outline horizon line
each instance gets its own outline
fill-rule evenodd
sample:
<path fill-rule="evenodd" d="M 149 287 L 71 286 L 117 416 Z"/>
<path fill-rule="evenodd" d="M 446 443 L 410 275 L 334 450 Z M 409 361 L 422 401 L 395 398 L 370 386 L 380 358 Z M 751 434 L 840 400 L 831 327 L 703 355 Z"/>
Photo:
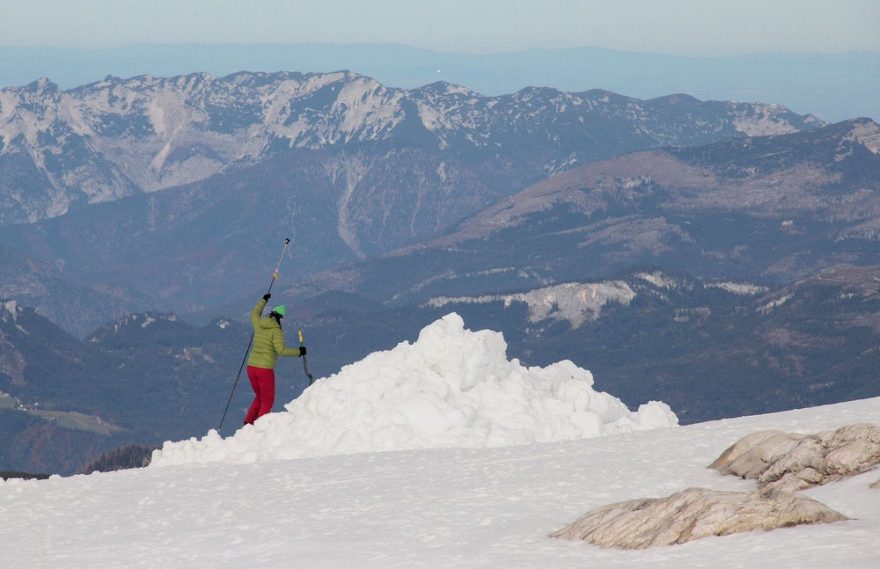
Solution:
<path fill-rule="evenodd" d="M 532 52 L 541 52 L 591 50 L 624 54 L 691 59 L 718 59 L 763 56 L 823 56 L 868 55 L 880 56 L 880 51 L 860 50 L 828 51 L 813 51 L 797 50 L 744 52 L 721 54 L 691 54 L 657 51 L 643 51 L 614 48 L 595 45 L 582 45 L 559 47 L 549 47 L 537 46 L 512 50 L 485 52 L 473 52 L 433 49 L 396 42 L 256 42 L 252 43 L 234 42 L 155 42 L 147 43 L 132 43 L 92 47 L 56 45 L 25 45 L 0 43 L 0 48 L 42 50 L 58 50 L 88 52 L 101 52 L 121 49 L 140 48 L 206 47 L 211 48 L 297 47 L 313 46 L 318 47 L 380 47 L 405 49 L 433 54 L 453 55 L 477 58 L 520 54 Z"/>

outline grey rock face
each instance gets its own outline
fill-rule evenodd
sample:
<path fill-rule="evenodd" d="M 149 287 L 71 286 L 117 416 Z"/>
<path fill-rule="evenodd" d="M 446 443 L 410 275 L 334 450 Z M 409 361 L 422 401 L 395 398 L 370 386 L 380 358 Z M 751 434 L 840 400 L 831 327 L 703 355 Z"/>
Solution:
<path fill-rule="evenodd" d="M 552 537 L 584 540 L 601 547 L 627 549 L 642 549 L 653 546 L 678 544 L 710 536 L 720 536 L 749 531 L 766 530 L 802 524 L 826 523 L 845 520 L 845 516 L 814 500 L 786 492 L 763 493 L 759 492 L 728 492 L 699 488 L 692 488 L 661 499 L 640 499 L 609 505 L 589 513 L 554 533 Z"/>
<path fill-rule="evenodd" d="M 822 484 L 866 471 L 880 463 L 880 425 L 868 424 L 857 424 L 843 427 L 836 430 L 810 435 L 791 434 L 778 431 L 763 431 L 746 436 L 724 451 L 709 467 L 720 472 L 757 480 L 764 492 L 781 489 L 795 491 Z"/>

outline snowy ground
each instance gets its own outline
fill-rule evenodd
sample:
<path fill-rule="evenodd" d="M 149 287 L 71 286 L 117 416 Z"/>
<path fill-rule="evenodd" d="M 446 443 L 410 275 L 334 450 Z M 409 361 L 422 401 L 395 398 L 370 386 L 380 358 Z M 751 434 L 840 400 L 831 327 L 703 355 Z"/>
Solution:
<path fill-rule="evenodd" d="M 805 410 L 680 427 L 666 404 L 649 402 L 633 413 L 612 395 L 593 391 L 591 374 L 566 361 L 543 368 L 527 368 L 507 359 L 502 335 L 489 331 L 470 332 L 454 313 L 423 329 L 417 341 L 374 354 L 315 384 L 295 401 L 224 440 L 213 432 L 202 439 L 166 444 L 148 469 L 35 481 L 0 481 L 0 568 L 224 567 L 249 569 L 287 567 L 332 568 L 432 568 L 735 567 L 880 568 L 880 490 L 868 489 L 880 470 L 808 492 L 854 520 L 841 523 L 737 535 L 636 552 L 604 550 L 584 543 L 549 539 L 547 535 L 593 508 L 622 500 L 665 495 L 693 486 L 744 490 L 754 485 L 705 468 L 726 448 L 746 433 L 769 428 L 813 433 L 851 423 L 880 421 L 880 398 Z"/>
<path fill-rule="evenodd" d="M 830 525 L 798 527 L 708 539 L 677 546 L 629 552 L 600 549 L 584 543 L 547 539 L 547 534 L 594 507 L 629 498 L 665 495 L 692 485 L 724 489 L 751 489 L 753 483 L 719 475 L 705 466 L 740 436 L 766 427 L 809 432 L 880 419 L 880 398 L 797 411 L 581 440 L 490 449 L 431 449 L 283 460 L 249 464 L 214 463 L 163 467 L 42 481 L 11 481 L 0 484 L 0 568 L 212 567 L 260 568 L 267 567 L 494 567 L 671 567 L 880 568 L 880 491 L 867 488 L 880 474 L 879 470 L 807 492 L 854 520 Z"/>

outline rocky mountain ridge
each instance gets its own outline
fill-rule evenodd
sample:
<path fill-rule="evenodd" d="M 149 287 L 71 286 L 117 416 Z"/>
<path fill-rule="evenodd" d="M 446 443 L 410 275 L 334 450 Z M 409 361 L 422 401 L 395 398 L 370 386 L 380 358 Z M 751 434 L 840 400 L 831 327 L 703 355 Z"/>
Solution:
<path fill-rule="evenodd" d="M 101 322 L 131 311 L 150 309 L 197 313 L 235 301 L 263 287 L 253 256 L 273 250 L 286 238 L 293 238 L 297 255 L 288 277 L 297 281 L 308 275 L 435 238 L 463 219 L 553 173 L 620 154 L 665 145 L 688 146 L 756 133 L 814 130 L 821 122 L 776 106 L 708 101 L 677 95 L 642 101 L 603 91 L 571 93 L 532 87 L 506 96 L 488 97 L 443 82 L 409 90 L 388 88 L 369 78 L 347 72 L 317 74 L 241 72 L 220 79 L 204 74 L 167 78 L 113 78 L 62 92 L 46 80 L 0 91 L 0 201 L 0 240 L 14 263 L 5 269 L 0 289 L 5 296 L 25 301 L 82 337 Z"/>
<path fill-rule="evenodd" d="M 565 171 L 496 203 L 465 220 L 443 237 L 340 270 L 320 274 L 292 291 L 301 294 L 326 288 L 328 282 L 384 301 L 411 302 L 439 296 L 475 295 L 543 286 L 574 280 L 602 277 L 643 265 L 683 271 L 705 278 L 789 283 L 836 265 L 874 265 L 879 261 L 877 242 L 880 231 L 880 126 L 868 119 L 856 119 L 801 133 L 723 141 L 705 146 L 634 153 Z"/>
<path fill-rule="evenodd" d="M 387 87 L 370 78 L 344 71 L 332 73 L 236 73 L 219 79 L 203 72 L 168 78 L 142 76 L 123 79 L 108 76 L 105 80 L 63 91 L 47 79 L 0 90 L 0 169 L 14 173 L 0 188 L 3 210 L 0 223 L 30 222 L 59 215 L 74 207 L 178 186 L 209 178 L 234 164 L 253 164 L 276 152 L 297 149 L 342 149 L 368 143 L 414 144 L 460 152 L 506 153 L 537 141 L 549 147 L 540 157 L 539 167 L 547 174 L 624 151 L 667 145 L 702 144 L 722 137 L 790 132 L 821 126 L 822 122 L 809 115 L 801 116 L 774 105 L 698 101 L 683 94 L 643 101 L 601 91 L 567 93 L 547 88 L 528 88 L 506 96 L 486 97 L 454 84 L 436 83 L 410 90 Z M 612 130 L 597 138 L 596 128 L 605 126 Z"/>

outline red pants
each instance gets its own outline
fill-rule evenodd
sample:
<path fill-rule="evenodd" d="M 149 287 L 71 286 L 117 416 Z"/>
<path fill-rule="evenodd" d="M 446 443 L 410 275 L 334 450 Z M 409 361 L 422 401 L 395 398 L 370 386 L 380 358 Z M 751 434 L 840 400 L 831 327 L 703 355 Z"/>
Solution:
<path fill-rule="evenodd" d="M 253 424 L 260 417 L 271 412 L 275 397 L 275 373 L 273 369 L 260 368 L 251 366 L 247 366 L 247 373 L 255 395 L 255 397 L 248 411 L 244 420 L 244 424 Z"/>

